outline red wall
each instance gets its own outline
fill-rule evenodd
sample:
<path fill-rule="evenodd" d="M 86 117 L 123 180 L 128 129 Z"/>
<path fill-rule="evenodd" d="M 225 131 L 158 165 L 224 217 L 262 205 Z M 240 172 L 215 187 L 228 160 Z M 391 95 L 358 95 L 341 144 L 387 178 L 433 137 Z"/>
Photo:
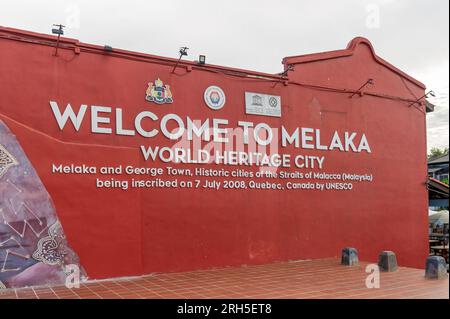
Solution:
<path fill-rule="evenodd" d="M 339 256 L 343 246 L 358 247 L 361 260 L 376 261 L 380 250 L 394 250 L 401 266 L 423 267 L 427 252 L 427 214 L 425 114 L 405 101 L 368 95 L 349 98 L 349 94 L 320 90 L 300 85 L 306 83 L 345 89 L 356 89 L 371 77 L 376 83 L 367 91 L 410 99 L 423 95 L 423 86 L 375 56 L 369 42 L 358 38 L 345 50 L 338 51 L 334 56 L 320 55 L 287 58 L 284 64 L 295 64 L 295 71 L 289 72 L 289 85 L 232 76 L 191 65 L 191 73 L 184 66 L 171 75 L 172 61 L 162 59 L 160 63 L 151 62 L 151 57 L 121 53 L 122 57 L 101 53 L 102 49 L 68 40 L 61 43 L 69 49 L 61 49 L 58 57 L 53 56 L 54 48 L 46 45 L 8 39 L 11 33 L 36 40 L 55 42 L 53 38 L 1 28 L 0 33 L 0 117 L 16 135 L 55 202 L 56 208 L 71 245 L 79 255 L 82 263 L 91 279 L 148 273 L 156 271 L 178 271 L 213 267 Z M 326 171 L 370 172 L 374 177 L 373 183 L 361 183 L 351 191 L 302 191 L 238 190 L 216 191 L 212 190 L 166 189 L 130 191 L 95 189 L 95 176 L 60 175 L 51 173 L 51 163 L 150 166 L 153 162 L 144 162 L 138 145 L 173 145 L 164 137 L 149 138 L 94 134 L 90 132 L 89 112 L 78 133 L 69 125 L 61 132 L 50 109 L 49 100 L 57 101 L 61 109 L 69 102 L 76 111 L 81 104 L 123 107 L 125 128 L 132 127 L 135 114 L 148 109 L 160 117 L 169 112 L 195 119 L 226 118 L 232 123 L 242 120 L 267 123 L 272 127 L 319 127 L 326 137 L 336 130 L 366 133 L 373 153 L 333 152 L 287 148 L 283 152 L 326 156 Z M 244 91 L 281 95 L 283 105 L 281 118 L 245 115 Z M 147 83 L 158 78 L 171 85 L 175 103 L 163 105 L 152 104 L 144 100 Z M 213 111 L 207 108 L 203 100 L 203 92 L 209 85 L 219 85 L 226 93 L 227 103 L 221 111 Z M 82 51 L 77 55 L 73 46 L 79 47 Z M 196 166 L 177 165 L 192 168 Z"/>

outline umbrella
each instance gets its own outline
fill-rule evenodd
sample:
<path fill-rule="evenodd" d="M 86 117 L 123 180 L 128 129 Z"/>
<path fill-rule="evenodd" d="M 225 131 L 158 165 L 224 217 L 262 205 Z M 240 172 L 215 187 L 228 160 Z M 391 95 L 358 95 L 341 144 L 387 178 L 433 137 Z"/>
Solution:
<path fill-rule="evenodd" d="M 433 214 L 429 216 L 429 223 L 432 224 L 438 225 L 449 224 L 449 211 L 445 210 Z"/>
<path fill-rule="evenodd" d="M 428 216 L 433 215 L 431 214 L 435 214 L 439 211 L 437 211 L 429 209 L 428 212 Z"/>

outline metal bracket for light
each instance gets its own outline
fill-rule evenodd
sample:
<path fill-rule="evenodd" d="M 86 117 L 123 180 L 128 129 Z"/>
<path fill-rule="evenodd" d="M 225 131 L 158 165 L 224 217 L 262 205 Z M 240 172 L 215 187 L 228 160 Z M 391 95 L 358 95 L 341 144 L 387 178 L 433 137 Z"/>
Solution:
<path fill-rule="evenodd" d="M 65 26 L 61 24 L 53 24 L 54 27 L 59 27 L 57 28 L 52 28 L 52 33 L 58 35 L 56 47 L 55 51 L 54 56 L 58 56 L 58 51 L 60 39 L 60 36 L 65 34 L 64 33 L 63 28 L 65 28 Z"/>
<path fill-rule="evenodd" d="M 277 74 L 280 75 L 281 77 L 285 77 L 287 76 L 289 71 L 294 71 L 294 65 L 290 64 L 289 64 L 285 70 L 282 72 Z"/>
<path fill-rule="evenodd" d="M 179 58 L 174 67 L 175 68 L 173 68 L 171 73 L 174 73 L 180 61 L 183 56 L 187 56 L 188 55 L 187 50 L 190 48 L 186 47 L 181 47 L 179 51 L 180 56 L 179 57 Z"/>
<path fill-rule="evenodd" d="M 358 95 L 356 94 L 362 95 L 362 89 L 369 85 L 373 85 L 374 84 L 374 80 L 371 78 L 369 78 L 366 82 L 353 93 L 350 97 L 351 98 L 356 95 Z"/>
<path fill-rule="evenodd" d="M 414 104 L 419 103 L 421 99 L 426 98 L 429 96 L 435 97 L 436 96 L 434 91 L 431 90 L 419 98 L 415 101 L 410 104 L 409 107 L 413 106 Z"/>
<path fill-rule="evenodd" d="M 275 74 L 278 75 L 280 77 L 278 81 L 277 81 L 273 84 L 272 88 L 275 88 L 278 84 L 279 83 L 283 82 L 286 87 L 288 85 L 288 81 L 282 78 L 284 78 L 288 76 L 288 72 L 290 71 L 294 71 L 294 65 L 290 64 L 289 64 L 285 70 L 283 72 Z"/>

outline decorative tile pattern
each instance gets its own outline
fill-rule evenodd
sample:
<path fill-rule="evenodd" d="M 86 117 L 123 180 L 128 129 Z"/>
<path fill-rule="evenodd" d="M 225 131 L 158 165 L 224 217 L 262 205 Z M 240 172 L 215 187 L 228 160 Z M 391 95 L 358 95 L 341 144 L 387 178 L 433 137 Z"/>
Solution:
<path fill-rule="evenodd" d="M 68 244 L 51 198 L 17 139 L 4 122 L 0 121 L 0 291 L 10 288 L 16 288 L 48 284 L 63 284 L 70 275 L 68 269 L 76 265 L 84 279 L 85 273 L 75 252 L 70 248 Z"/>
<path fill-rule="evenodd" d="M 4 146 L 0 144 L 0 178 L 3 176 L 10 167 L 18 164 L 15 158 L 8 152 Z"/>

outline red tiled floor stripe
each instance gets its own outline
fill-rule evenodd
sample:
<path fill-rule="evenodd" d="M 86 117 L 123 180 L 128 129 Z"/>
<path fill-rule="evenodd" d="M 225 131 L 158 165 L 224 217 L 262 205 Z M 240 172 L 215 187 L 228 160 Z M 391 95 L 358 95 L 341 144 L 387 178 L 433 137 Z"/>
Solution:
<path fill-rule="evenodd" d="M 247 298 L 251 299 L 278 298 L 444 298 L 449 299 L 449 280 L 425 280 L 423 270 L 401 267 L 397 272 L 389 273 L 381 273 L 381 289 L 369 289 L 365 287 L 365 270 L 366 262 L 354 267 L 341 266 L 338 259 L 324 259 L 295 262 L 289 262 L 233 268 L 202 270 L 180 273 L 164 273 L 134 278 L 116 279 L 83 283 L 79 289 L 68 289 L 63 286 L 27 288 L 0 291 L 0 298 L 38 298 L 42 299 L 53 298 L 83 298 L 96 299 L 143 298 L 180 299 L 203 298 Z"/>

